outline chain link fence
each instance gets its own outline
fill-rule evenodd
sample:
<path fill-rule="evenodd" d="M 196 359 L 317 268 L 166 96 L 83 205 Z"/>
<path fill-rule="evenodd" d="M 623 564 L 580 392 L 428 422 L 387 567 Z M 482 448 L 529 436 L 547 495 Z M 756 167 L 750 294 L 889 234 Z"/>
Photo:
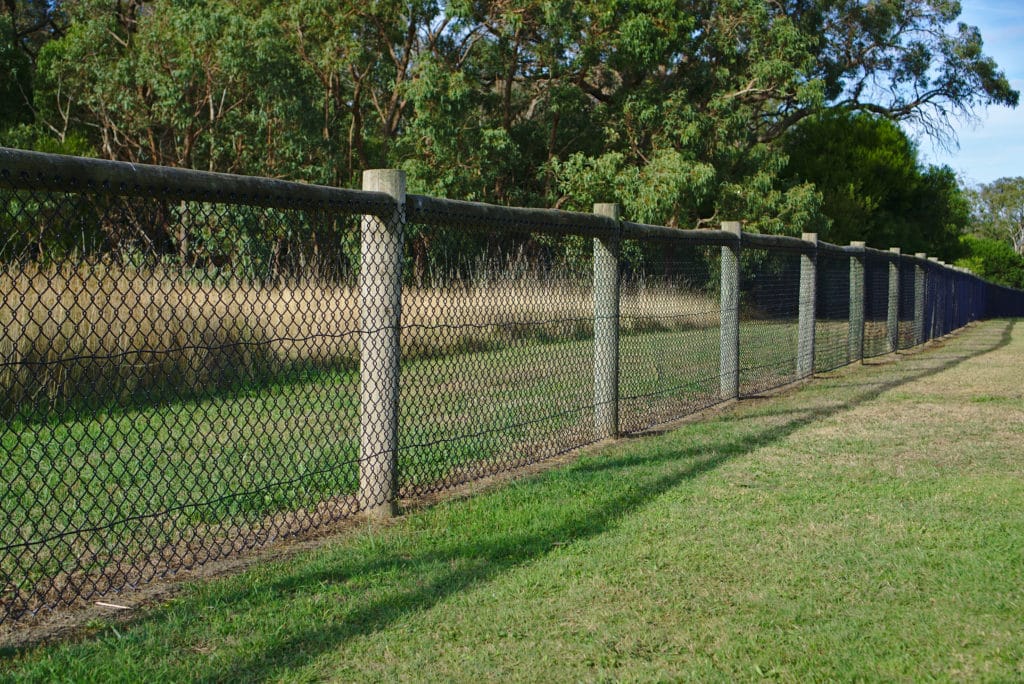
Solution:
<path fill-rule="evenodd" d="M 754 395 L 798 380 L 798 317 L 800 305 L 800 252 L 788 245 L 781 248 L 757 247 L 742 245 L 740 257 L 740 314 L 739 337 L 740 395 Z"/>
<path fill-rule="evenodd" d="M 816 372 L 825 372 L 847 365 L 853 358 L 857 358 L 856 353 L 851 351 L 850 317 L 851 279 L 851 256 L 840 250 L 832 250 L 820 248 L 817 255 L 817 269 L 814 366 Z"/>
<path fill-rule="evenodd" d="M 1024 315 L 1024 296 L 923 258 L 785 237 L 748 234 L 732 223 L 721 231 L 684 231 L 623 221 L 616 205 L 597 205 L 594 214 L 511 208 L 409 195 L 398 172 L 368 172 L 361 191 L 39 154 L 0 148 L 0 472 L 5 489 L 0 501 L 0 623 L 113 592 L 363 514 L 393 514 L 396 502 L 532 463 L 604 438 L 649 428 L 723 401 L 762 392 L 867 357 L 915 346 L 981 317 Z"/>

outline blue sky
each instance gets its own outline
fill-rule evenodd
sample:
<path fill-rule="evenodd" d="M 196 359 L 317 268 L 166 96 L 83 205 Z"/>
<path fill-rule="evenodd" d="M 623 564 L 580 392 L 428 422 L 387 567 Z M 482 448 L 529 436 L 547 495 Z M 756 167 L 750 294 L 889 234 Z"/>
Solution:
<path fill-rule="evenodd" d="M 981 113 L 980 122 L 975 125 L 961 124 L 957 129 L 960 146 L 948 152 L 935 148 L 927 139 L 921 139 L 919 147 L 922 160 L 928 163 L 947 164 L 969 185 L 991 182 L 997 178 L 1008 176 L 1024 176 L 1024 103 L 1014 109 L 1003 107 L 992 107 Z M 962 0 L 961 21 L 979 27 L 984 43 L 985 53 L 993 57 L 1006 74 L 1015 89 L 1022 92 L 1022 102 L 1024 102 L 1024 0 Z"/>

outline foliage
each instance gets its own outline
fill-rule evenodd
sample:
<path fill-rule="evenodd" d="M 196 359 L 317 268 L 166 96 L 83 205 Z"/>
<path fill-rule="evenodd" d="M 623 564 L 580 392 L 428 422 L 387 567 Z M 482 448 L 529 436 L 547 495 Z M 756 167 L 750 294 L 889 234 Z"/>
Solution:
<path fill-rule="evenodd" d="M 983 40 L 977 28 L 959 22 L 949 30 L 961 12 L 958 0 L 819 0 L 812 2 L 792 0 L 784 5 L 805 34 L 816 37 L 812 75 L 822 83 L 825 98 L 836 108 L 874 113 L 893 120 L 912 122 L 939 138 L 949 137 L 951 117 L 972 115 L 977 107 L 995 104 L 1017 105 L 1019 97 L 993 60 L 982 52 Z M 814 113 L 790 106 L 791 112 L 782 123 Z"/>
<path fill-rule="evenodd" d="M 811 183 L 823 194 L 822 215 L 815 225 L 822 239 L 841 245 L 858 239 L 879 247 L 899 246 L 906 252 L 924 252 L 951 260 L 959 253 L 958 238 L 969 222 L 969 205 L 949 167 L 924 167 L 918 162 L 916 148 L 898 125 L 877 115 L 859 113 L 853 114 L 840 110 L 827 112 L 805 120 L 784 137 L 784 148 L 791 158 L 785 174 L 792 182 Z"/>
<path fill-rule="evenodd" d="M 1024 255 L 1024 177 L 1007 177 L 998 179 L 989 184 L 983 184 L 971 193 L 974 213 L 974 229 L 980 235 L 1009 243 L 1018 254 Z"/>
<path fill-rule="evenodd" d="M 87 2 L 76 8 L 76 19 L 63 39 L 46 44 L 40 52 L 36 86 L 36 105 L 41 117 L 62 132 L 86 126 L 103 157 L 139 162 L 213 170 L 296 177 L 303 176 L 306 156 L 316 151 L 309 143 L 310 92 L 294 57 L 272 18 L 260 10 L 257 3 L 173 3 L 127 18 L 112 12 L 87 11 L 103 2 Z"/>
<path fill-rule="evenodd" d="M 960 7 L 950 0 L 786 0 L 774 4 L 751 0 L 600 0 L 493 0 L 344 3 L 316 0 L 276 3 L 269 0 L 185 0 L 168 4 L 138 0 L 81 0 L 75 3 L 5 0 L 9 37 L 0 50 L 0 70 L 32 77 L 19 86 L 23 95 L 5 122 L 28 122 L 62 144 L 77 136 L 106 158 L 351 185 L 366 168 L 397 167 L 409 171 L 409 190 L 497 202 L 589 209 L 592 201 L 619 200 L 631 219 L 680 227 L 714 226 L 722 219 L 744 219 L 751 230 L 797 234 L 820 220 L 822 196 L 811 183 L 782 178 L 787 162 L 780 141 L 794 126 L 826 109 L 872 113 L 884 119 L 910 122 L 941 138 L 951 115 L 969 116 L 979 106 L 1017 104 L 1018 94 L 983 49 L 977 29 L 954 24 Z M 425 260 L 444 241 L 413 234 L 409 247 Z M 941 190 L 942 174 L 930 180 Z"/>
<path fill-rule="evenodd" d="M 1016 252 L 1005 241 L 974 235 L 964 235 L 961 240 L 966 255 L 957 261 L 956 265 L 968 268 L 977 275 L 993 282 L 1011 287 L 1024 289 L 1024 257 Z"/>
<path fill-rule="evenodd" d="M 29 59 L 22 51 L 18 50 L 11 37 L 14 31 L 8 19 L 0 16 L 0 37 L 6 38 L 0 41 L 0 130 L 12 125 L 31 121 L 31 112 L 27 104 L 26 94 L 30 91 L 31 73 Z"/>
<path fill-rule="evenodd" d="M 3 0 L 0 4 L 0 134 L 9 127 L 32 123 L 34 116 L 32 97 L 34 71 L 39 50 L 52 39 L 63 36 L 67 24 L 60 0 Z M 0 137 L 0 142 L 9 143 Z"/>

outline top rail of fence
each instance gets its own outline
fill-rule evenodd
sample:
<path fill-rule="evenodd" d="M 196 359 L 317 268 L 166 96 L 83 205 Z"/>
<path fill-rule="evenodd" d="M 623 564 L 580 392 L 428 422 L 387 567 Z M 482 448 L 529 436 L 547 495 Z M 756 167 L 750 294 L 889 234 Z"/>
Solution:
<path fill-rule="evenodd" d="M 407 198 L 406 212 L 407 220 L 413 223 L 442 226 L 457 223 L 460 228 L 483 230 L 505 229 L 562 234 L 573 234 L 605 238 L 619 235 L 619 223 L 608 217 L 592 214 L 551 209 L 507 207 L 478 202 L 435 198 L 411 194 Z"/>
<path fill-rule="evenodd" d="M 265 178 L 51 154 L 0 147 L 0 186 L 22 190 L 75 191 L 100 191 L 105 194 L 140 197 L 162 196 L 175 199 L 220 203 L 241 203 L 274 208 L 295 208 L 310 205 L 353 213 L 388 215 L 394 211 L 394 200 L 385 193 L 346 189 Z"/>
<path fill-rule="evenodd" d="M 33 191 L 77 192 L 88 191 L 120 196 L 153 197 L 193 201 L 242 204 L 285 209 L 316 207 L 350 214 L 363 213 L 389 218 L 395 210 L 394 199 L 386 193 L 340 188 L 275 179 L 79 157 L 0 147 L 0 187 Z M 694 244 L 735 246 L 806 253 L 820 252 L 864 256 L 957 271 L 956 267 L 916 256 L 861 246 L 841 246 L 822 241 L 814 243 L 796 237 L 743 232 L 741 238 L 725 230 L 683 229 L 618 220 L 601 215 L 555 209 L 512 207 L 410 194 L 406 201 L 406 219 L 413 223 L 442 226 L 458 224 L 461 229 L 523 231 L 590 237 L 648 240 L 667 239 Z"/>

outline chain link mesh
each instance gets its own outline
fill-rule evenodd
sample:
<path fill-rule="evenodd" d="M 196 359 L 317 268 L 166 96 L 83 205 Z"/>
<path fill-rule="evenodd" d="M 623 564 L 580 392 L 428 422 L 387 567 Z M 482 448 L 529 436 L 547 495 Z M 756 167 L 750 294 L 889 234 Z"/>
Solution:
<path fill-rule="evenodd" d="M 815 323 L 815 371 L 824 372 L 838 368 L 850 362 L 850 256 L 823 250 L 818 253 L 816 270 L 817 280 L 816 314 Z"/>
<path fill-rule="evenodd" d="M 639 243 L 632 241 L 626 245 L 638 262 L 627 266 L 623 278 L 621 305 L 621 376 L 619 387 L 621 431 L 635 432 L 694 412 L 720 401 L 719 348 L 720 323 L 719 288 L 721 247 L 659 239 Z"/>
<path fill-rule="evenodd" d="M 410 257 L 406 263 L 403 299 L 400 446 L 398 456 L 400 489 L 403 495 L 422 494 L 526 464 L 594 441 L 593 411 L 593 283 L 588 241 L 576 236 L 558 238 L 530 231 L 540 227 L 508 223 L 479 236 L 487 247 L 476 253 L 458 246 L 466 238 L 465 218 L 455 214 L 431 217 L 438 225 L 409 225 Z"/>
<path fill-rule="evenodd" d="M 798 321 L 800 290 L 800 253 L 792 249 L 771 250 L 744 246 L 741 254 L 740 327 L 739 358 L 740 362 L 740 396 L 755 395 L 797 381 Z"/>
<path fill-rule="evenodd" d="M 852 312 L 853 253 L 819 248 L 813 272 L 799 249 L 742 246 L 730 237 L 633 225 L 624 239 L 624 223 L 583 214 L 513 210 L 411 196 L 407 205 L 385 196 L 242 178 L 232 188 L 271 187 L 269 192 L 220 191 L 210 174 L 179 174 L 180 187 L 156 171 L 147 186 L 117 180 L 136 169 L 114 164 L 78 177 L 0 168 L 0 474 L 6 491 L 0 499 L 0 622 L 97 596 L 318 528 L 358 513 L 537 461 L 618 433 L 640 431 L 736 396 L 756 394 L 800 378 L 800 315 L 814 296 L 813 369 L 825 371 L 857 360 Z M 1022 315 L 1022 295 L 919 260 L 899 259 L 899 349 L 914 346 L 984 315 Z M 864 256 L 864 357 L 890 352 L 890 257 L 869 250 Z M 816 278 L 816 292 L 801 287 L 801 258 Z"/>
<path fill-rule="evenodd" d="M 897 346 L 899 350 L 909 349 L 919 344 L 921 335 L 916 316 L 915 304 L 917 300 L 916 293 L 916 281 L 917 267 L 914 262 L 909 259 L 902 259 L 897 263 L 898 273 L 898 329 Z"/>
<path fill-rule="evenodd" d="M 887 354 L 894 351 L 890 343 L 890 333 L 888 325 L 889 305 L 890 257 L 869 250 L 864 259 L 864 281 L 865 289 L 863 358 L 870 358 Z"/>
<path fill-rule="evenodd" d="M 0 395 L 3 495 L 0 499 L 0 574 L 4 579 L 0 617 L 5 619 L 116 590 L 317 527 L 355 512 L 358 462 L 358 300 L 355 285 L 359 228 L 345 206 L 284 201 L 265 207 L 266 198 L 208 201 L 164 187 L 141 190 L 70 178 L 46 178 L 46 184 L 63 183 L 68 191 L 0 189 L 0 228 L 5 239 L 0 257 Z"/>

